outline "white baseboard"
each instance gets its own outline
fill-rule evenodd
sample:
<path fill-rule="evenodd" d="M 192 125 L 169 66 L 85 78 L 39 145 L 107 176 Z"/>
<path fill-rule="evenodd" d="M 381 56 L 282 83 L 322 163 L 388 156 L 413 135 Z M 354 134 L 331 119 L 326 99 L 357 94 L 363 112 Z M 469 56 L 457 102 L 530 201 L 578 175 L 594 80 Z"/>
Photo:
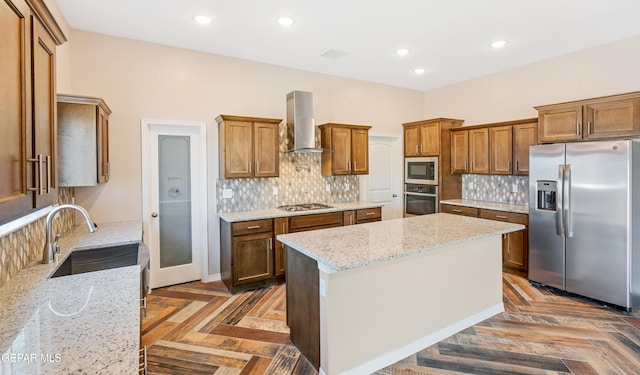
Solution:
<path fill-rule="evenodd" d="M 441 341 L 463 330 L 481 322 L 500 313 L 504 312 L 504 305 L 499 303 L 467 318 L 421 338 L 405 346 L 387 353 L 375 359 L 362 364 L 342 373 L 345 374 L 369 374 L 391 365 L 415 353 Z M 319 374 L 325 374 L 324 370 L 320 369 Z"/>
<path fill-rule="evenodd" d="M 217 274 L 211 274 L 207 275 L 202 278 L 202 282 L 208 282 L 221 281 L 221 274 L 219 273 L 215 273 Z"/>

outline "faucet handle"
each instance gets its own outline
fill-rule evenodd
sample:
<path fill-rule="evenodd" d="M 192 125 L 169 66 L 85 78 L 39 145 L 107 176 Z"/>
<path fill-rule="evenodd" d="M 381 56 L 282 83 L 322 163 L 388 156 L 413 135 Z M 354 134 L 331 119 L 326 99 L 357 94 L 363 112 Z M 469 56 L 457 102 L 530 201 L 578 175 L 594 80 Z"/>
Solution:
<path fill-rule="evenodd" d="M 60 233 L 57 233 L 55 239 L 53 243 L 53 246 L 54 254 L 60 254 L 60 247 L 58 243 L 59 239 L 60 239 L 61 235 Z"/>

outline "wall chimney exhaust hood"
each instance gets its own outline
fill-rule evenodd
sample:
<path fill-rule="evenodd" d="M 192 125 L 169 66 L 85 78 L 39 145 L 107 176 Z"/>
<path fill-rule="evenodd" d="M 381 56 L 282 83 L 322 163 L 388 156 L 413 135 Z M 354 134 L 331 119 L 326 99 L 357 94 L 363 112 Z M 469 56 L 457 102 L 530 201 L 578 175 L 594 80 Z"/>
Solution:
<path fill-rule="evenodd" d="M 287 94 L 287 135 L 288 143 L 290 148 L 287 152 L 305 153 L 314 152 L 323 152 L 324 149 L 316 147 L 315 136 L 315 120 L 313 116 L 313 96 L 311 92 L 297 91 L 293 91 Z"/>

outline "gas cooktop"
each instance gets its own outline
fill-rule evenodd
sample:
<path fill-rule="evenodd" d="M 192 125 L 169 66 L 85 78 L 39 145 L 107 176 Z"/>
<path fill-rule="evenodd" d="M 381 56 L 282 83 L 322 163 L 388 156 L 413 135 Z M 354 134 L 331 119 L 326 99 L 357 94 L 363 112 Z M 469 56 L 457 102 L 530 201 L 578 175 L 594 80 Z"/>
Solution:
<path fill-rule="evenodd" d="M 279 209 L 292 212 L 299 211 L 315 210 L 320 209 L 333 208 L 333 206 L 321 203 L 304 203 L 306 204 L 301 204 L 283 205 L 276 207 Z"/>

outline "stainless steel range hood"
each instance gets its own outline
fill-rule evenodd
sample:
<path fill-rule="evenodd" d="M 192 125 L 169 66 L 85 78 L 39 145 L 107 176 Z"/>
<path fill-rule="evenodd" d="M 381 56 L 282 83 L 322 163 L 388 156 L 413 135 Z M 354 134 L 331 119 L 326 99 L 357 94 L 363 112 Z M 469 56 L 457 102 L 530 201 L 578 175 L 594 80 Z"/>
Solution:
<path fill-rule="evenodd" d="M 305 152 L 322 152 L 324 149 L 316 147 L 315 136 L 315 120 L 313 116 L 313 97 L 311 92 L 297 91 L 293 91 L 287 94 L 287 136 L 289 148 L 288 152 L 304 153 Z"/>

